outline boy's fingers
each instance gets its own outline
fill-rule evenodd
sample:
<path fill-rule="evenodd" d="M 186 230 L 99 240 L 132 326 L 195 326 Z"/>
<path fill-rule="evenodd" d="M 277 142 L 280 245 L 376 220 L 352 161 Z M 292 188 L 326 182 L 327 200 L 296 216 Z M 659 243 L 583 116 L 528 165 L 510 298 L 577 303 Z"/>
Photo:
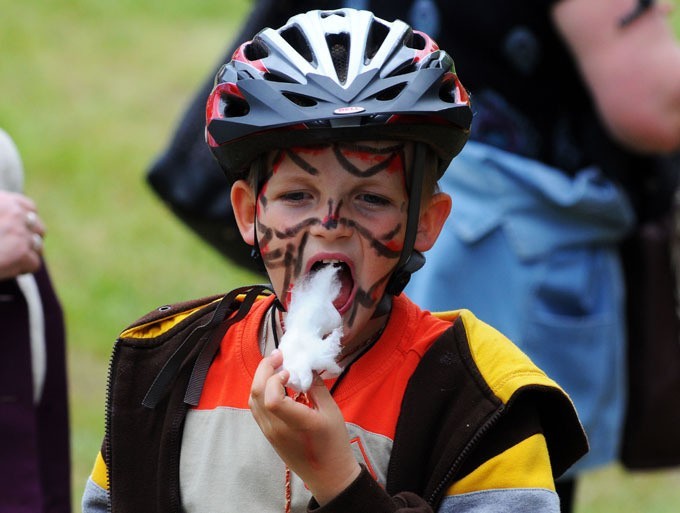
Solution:
<path fill-rule="evenodd" d="M 276 369 L 280 367 L 283 363 L 283 355 L 279 349 L 274 349 L 270 355 L 269 356 L 270 361 L 272 366 Z"/>
<path fill-rule="evenodd" d="M 266 357 L 261 361 L 256 370 L 251 387 L 251 400 L 259 401 L 264 395 L 267 382 L 271 376 L 273 376 L 276 372 L 276 358 Z"/>
<path fill-rule="evenodd" d="M 280 406 L 281 407 L 286 398 L 285 384 L 287 381 L 289 376 L 287 371 L 283 370 L 271 376 L 267 381 L 265 385 L 264 396 L 264 407 L 279 417 Z"/>
<path fill-rule="evenodd" d="M 281 367 L 283 360 L 280 351 L 274 350 L 269 356 L 262 359 L 256 370 L 253 380 L 253 388 L 263 389 L 268 378 L 274 374 Z"/>
<path fill-rule="evenodd" d="M 308 393 L 310 399 L 317 409 L 321 410 L 325 410 L 330 407 L 337 408 L 337 406 L 327 387 L 322 378 L 321 378 L 315 373 L 314 379 Z"/>

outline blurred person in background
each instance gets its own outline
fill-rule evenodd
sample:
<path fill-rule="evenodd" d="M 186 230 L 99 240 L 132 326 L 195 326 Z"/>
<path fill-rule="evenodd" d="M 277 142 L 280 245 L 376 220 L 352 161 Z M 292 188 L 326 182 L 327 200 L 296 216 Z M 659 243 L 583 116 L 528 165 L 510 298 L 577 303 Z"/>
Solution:
<path fill-rule="evenodd" d="M 680 150 L 680 47 L 668 22 L 668 6 L 650 1 L 622 0 L 595 3 L 590 0 L 565 0 L 548 2 L 478 2 L 461 5 L 456 17 L 450 3 L 439 2 L 439 13 L 422 18 L 441 25 L 441 45 L 458 56 L 456 63 L 477 106 L 470 142 L 441 187 L 453 197 L 453 211 L 435 251 L 429 253 L 425 272 L 417 274 L 405 291 L 420 306 L 435 310 L 451 304 L 470 308 L 509 336 L 569 392 L 588 435 L 591 451 L 557 484 L 564 512 L 572 511 L 577 477 L 587 471 L 616 461 L 620 454 L 627 400 L 626 295 L 620 256 L 621 244 L 638 222 L 656 214 L 655 209 L 670 208 L 674 186 L 672 179 L 665 183 L 655 172 L 658 155 Z"/>
<path fill-rule="evenodd" d="M 43 241 L 45 227 L 32 200 L 23 194 L 23 167 L 17 148 L 6 132 L 0 130 L 0 513 L 69 513 L 71 509 L 70 486 L 70 458 L 65 350 L 65 330 L 62 310 L 43 261 Z"/>
<path fill-rule="evenodd" d="M 638 221 L 670 200 L 673 191 L 652 174 L 654 156 L 680 149 L 680 47 L 667 20 L 670 4 L 648 0 L 534 0 L 514 1 L 354 0 L 310 2 L 319 9 L 346 6 L 370 9 L 385 19 L 399 18 L 432 35 L 446 51 L 456 55 L 456 66 L 472 96 L 475 113 L 470 142 L 441 186 L 453 199 L 453 213 L 435 250 L 428 253 L 428 266 L 416 275 L 405 291 L 421 306 L 434 310 L 456 306 L 469 308 L 510 336 L 543 368 L 560 382 L 573 398 L 590 439 L 591 450 L 558 485 L 563 511 L 572 511 L 576 475 L 617 460 L 625 406 L 625 293 L 618 252 L 619 245 Z M 204 105 L 213 82 L 209 78 L 194 98 L 170 144 L 148 173 L 151 185 L 181 219 L 233 261 L 257 270 L 244 245 L 239 245 L 226 187 L 219 185 L 219 168 L 203 144 Z M 299 10 L 307 9 L 309 2 L 259 0 L 237 40 L 246 39 L 266 24 L 274 26 Z"/>

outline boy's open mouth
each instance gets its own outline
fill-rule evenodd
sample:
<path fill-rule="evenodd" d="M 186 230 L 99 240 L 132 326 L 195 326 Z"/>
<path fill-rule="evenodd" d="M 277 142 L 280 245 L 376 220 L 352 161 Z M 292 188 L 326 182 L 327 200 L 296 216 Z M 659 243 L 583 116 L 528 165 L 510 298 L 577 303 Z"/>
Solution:
<path fill-rule="evenodd" d="M 312 265 L 309 272 L 313 273 L 326 266 L 332 266 L 337 269 L 337 276 L 340 282 L 340 290 L 337 296 L 333 302 L 333 304 L 340 314 L 342 314 L 349 309 L 353 297 L 354 285 L 354 280 L 352 274 L 351 267 L 346 263 L 340 260 L 330 259 L 324 259 L 316 262 Z"/>

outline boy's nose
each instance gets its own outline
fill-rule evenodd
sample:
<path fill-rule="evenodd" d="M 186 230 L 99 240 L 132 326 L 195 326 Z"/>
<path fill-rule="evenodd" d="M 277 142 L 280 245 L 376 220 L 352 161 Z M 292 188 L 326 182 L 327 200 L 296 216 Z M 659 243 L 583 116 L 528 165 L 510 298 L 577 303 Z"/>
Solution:
<path fill-rule="evenodd" d="M 351 231 L 351 227 L 347 220 L 340 215 L 341 203 L 335 203 L 329 200 L 327 210 L 319 217 L 320 221 L 313 226 L 311 231 L 312 235 L 326 237 L 336 237 L 347 236 Z M 337 205 L 335 209 L 333 205 Z"/>

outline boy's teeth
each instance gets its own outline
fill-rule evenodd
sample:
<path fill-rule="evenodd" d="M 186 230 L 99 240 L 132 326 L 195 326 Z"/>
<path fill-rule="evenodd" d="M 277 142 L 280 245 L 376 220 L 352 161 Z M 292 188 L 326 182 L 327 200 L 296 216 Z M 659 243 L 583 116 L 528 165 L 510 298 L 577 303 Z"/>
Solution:
<path fill-rule="evenodd" d="M 340 260 L 334 259 L 322 259 L 317 261 L 312 265 L 311 272 L 315 272 L 323 267 L 329 266 L 333 266 L 335 268 L 339 268 L 343 266 L 344 262 Z"/>
<path fill-rule="evenodd" d="M 323 260 L 320 262 L 324 265 L 340 265 L 342 262 L 338 260 Z"/>

